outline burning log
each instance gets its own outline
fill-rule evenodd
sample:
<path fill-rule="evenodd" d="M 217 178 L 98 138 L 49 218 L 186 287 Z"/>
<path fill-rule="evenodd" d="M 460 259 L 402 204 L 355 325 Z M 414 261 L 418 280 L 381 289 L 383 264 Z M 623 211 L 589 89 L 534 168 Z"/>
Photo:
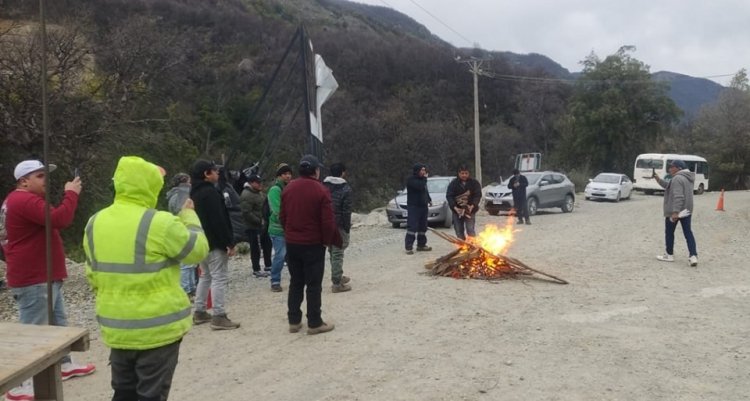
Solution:
<path fill-rule="evenodd" d="M 456 245 L 457 249 L 431 262 L 425 263 L 425 268 L 435 275 L 459 278 L 472 278 L 490 280 L 496 280 L 514 277 L 518 275 L 531 275 L 535 273 L 552 279 L 558 284 L 569 284 L 566 280 L 530 267 L 519 260 L 511 257 L 495 254 L 476 243 L 468 242 L 428 227 L 433 233 L 443 239 Z"/>

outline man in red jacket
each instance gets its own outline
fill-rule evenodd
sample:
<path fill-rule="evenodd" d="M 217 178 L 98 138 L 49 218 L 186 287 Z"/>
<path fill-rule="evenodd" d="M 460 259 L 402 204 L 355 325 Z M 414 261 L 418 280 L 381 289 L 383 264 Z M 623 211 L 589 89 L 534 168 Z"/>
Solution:
<path fill-rule="evenodd" d="M 18 305 L 20 322 L 26 324 L 48 325 L 47 298 L 46 240 L 45 235 L 45 197 L 47 179 L 43 164 L 37 160 L 27 160 L 18 164 L 15 168 L 16 189 L 9 194 L 2 205 L 7 238 L 2 241 L 7 264 L 6 276 L 7 282 Z M 52 296 L 53 320 L 51 324 L 59 326 L 67 326 L 67 321 L 62 293 L 62 281 L 67 278 L 63 245 L 59 230 L 67 227 L 72 223 L 81 189 L 81 181 L 78 176 L 66 183 L 64 196 L 60 205 L 51 209 L 52 234 L 51 239 L 53 292 Z M 95 368 L 93 364 L 79 365 L 73 363 L 67 354 L 62 360 L 62 372 L 63 380 L 93 373 Z M 6 394 L 8 400 L 33 400 L 33 390 L 27 382 L 23 386 L 13 389 Z M 57 166 L 49 164 L 49 172 L 53 171 Z"/>
<path fill-rule="evenodd" d="M 291 278 L 288 299 L 288 313 L 289 331 L 294 334 L 302 329 L 302 320 L 301 303 L 307 293 L 307 304 L 308 334 L 324 333 L 334 329 L 334 325 L 325 323 L 321 317 L 321 297 L 325 263 L 325 246 L 342 247 L 342 240 L 335 220 L 330 193 L 319 181 L 321 165 L 316 157 L 306 154 L 300 161 L 299 170 L 300 177 L 290 182 L 283 191 L 279 219 L 284 230 L 287 250 L 287 262 Z"/>

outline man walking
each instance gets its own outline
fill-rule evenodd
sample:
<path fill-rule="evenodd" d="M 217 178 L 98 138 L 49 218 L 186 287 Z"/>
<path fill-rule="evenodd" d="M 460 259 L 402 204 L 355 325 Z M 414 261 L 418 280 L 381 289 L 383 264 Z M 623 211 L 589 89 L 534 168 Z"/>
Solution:
<path fill-rule="evenodd" d="M 350 278 L 343 275 L 343 269 L 344 251 L 348 247 L 351 224 L 352 204 L 352 191 L 351 187 L 346 180 L 347 172 L 345 165 L 342 163 L 336 163 L 330 166 L 330 173 L 332 174 L 324 179 L 324 184 L 331 193 L 332 203 L 336 222 L 342 241 L 342 247 L 333 246 L 329 247 L 331 267 L 332 291 L 334 293 L 350 291 L 352 286 L 348 285 Z"/>
<path fill-rule="evenodd" d="M 86 226 L 83 243 L 86 256 L 86 274 L 95 294 L 97 319 L 101 329 L 103 343 L 110 347 L 111 383 L 114 392 L 113 401 L 167 401 L 178 358 L 181 340 L 191 327 L 190 302 L 179 284 L 180 264 L 196 264 L 208 254 L 208 244 L 190 199 L 186 197 L 177 215 L 154 209 L 163 183 L 163 169 L 138 157 L 127 156 L 120 159 L 113 177 L 115 196 L 113 204 L 93 215 Z"/>
<path fill-rule="evenodd" d="M 26 324 L 67 326 L 67 319 L 62 291 L 63 282 L 67 277 L 64 250 L 60 230 L 66 228 L 72 223 L 82 186 L 80 178 L 76 177 L 71 181 L 65 183 L 62 202 L 56 207 L 51 207 L 52 299 L 52 322 L 48 322 L 47 293 L 45 198 L 47 182 L 45 167 L 39 160 L 26 160 L 18 164 L 13 171 L 17 187 L 10 193 L 2 204 L 5 238 L 0 238 L 7 264 L 6 269 L 7 284 L 18 307 L 20 323 Z M 63 356 L 61 369 L 63 380 L 93 373 L 96 368 L 93 364 L 79 365 L 73 363 L 69 355 Z M 33 400 L 34 394 L 31 380 L 27 380 L 21 386 L 11 389 L 6 395 L 7 400 Z M 49 172 L 55 171 L 56 165 L 49 164 Z"/>
<path fill-rule="evenodd" d="M 258 175 L 252 174 L 248 178 L 240 197 L 240 207 L 247 231 L 247 235 L 250 247 L 251 263 L 254 278 L 263 278 L 268 277 L 268 273 L 260 269 L 260 257 L 262 248 L 265 266 L 271 267 L 271 248 L 269 240 L 267 247 L 263 240 L 262 230 L 263 228 L 263 218 L 262 209 L 266 196 L 262 191 L 261 180 Z"/>
<path fill-rule="evenodd" d="M 447 189 L 446 194 L 446 198 L 453 215 L 453 224 L 456 235 L 460 239 L 465 240 L 467 236 L 472 237 L 476 237 L 475 225 L 476 215 L 480 208 L 479 205 L 482 195 L 481 185 L 477 180 L 470 177 L 470 173 L 467 166 L 463 165 L 458 168 L 457 177 L 452 180 Z"/>
<path fill-rule="evenodd" d="M 528 181 L 526 177 L 520 173 L 518 169 L 513 169 L 513 176 L 509 179 L 508 188 L 512 190 L 513 201 L 517 219 L 517 224 L 523 224 L 524 220 L 527 225 L 531 224 L 528 211 L 528 206 L 526 196 L 526 189 L 528 186 Z"/>
<path fill-rule="evenodd" d="M 318 334 L 333 330 L 335 325 L 325 323 L 321 316 L 321 296 L 325 262 L 325 246 L 336 246 L 342 249 L 342 242 L 335 220 L 329 191 L 318 181 L 321 166 L 317 158 L 311 155 L 306 155 L 300 160 L 299 171 L 300 177 L 288 184 L 282 195 L 281 208 L 279 218 L 284 230 L 287 246 L 287 259 L 291 278 L 288 297 L 288 313 L 289 331 L 295 333 L 302 329 L 302 313 L 300 308 L 306 293 L 307 299 L 307 308 L 308 334 Z"/>
<path fill-rule="evenodd" d="M 413 175 L 409 177 L 406 184 L 407 194 L 407 230 L 405 238 L 405 244 L 406 254 L 413 255 L 413 245 L 416 238 L 417 244 L 417 251 L 430 251 L 433 249 L 425 244 L 428 242 L 426 237 L 428 213 L 428 208 L 431 203 L 431 199 L 427 186 L 427 170 L 424 164 L 418 163 L 413 166 Z"/>
<path fill-rule="evenodd" d="M 693 209 L 693 189 L 695 178 L 694 173 L 690 171 L 683 160 L 672 160 L 667 170 L 673 179 L 666 181 L 653 172 L 653 177 L 665 190 L 663 204 L 663 211 L 665 218 L 665 233 L 666 253 L 656 257 L 660 261 L 674 262 L 674 234 L 677 224 L 680 223 L 686 240 L 689 253 L 689 265 L 693 267 L 698 265 L 696 242 L 691 227 L 691 220 Z"/>
<path fill-rule="evenodd" d="M 281 276 L 286 254 L 285 232 L 279 220 L 279 215 L 282 203 L 282 192 L 285 186 L 291 181 L 292 175 L 292 169 L 285 163 L 280 163 L 277 168 L 275 184 L 269 189 L 267 199 L 269 212 L 268 223 L 268 231 L 273 247 L 274 253 L 271 270 L 271 289 L 274 293 L 283 291 L 281 284 Z"/>
<path fill-rule="evenodd" d="M 227 317 L 225 305 L 229 282 L 228 263 L 229 256 L 233 256 L 235 252 L 235 244 L 229 214 L 222 195 L 215 185 L 219 182 L 219 168 L 214 163 L 204 160 L 197 160 L 191 170 L 191 178 L 192 184 L 191 197 L 195 205 L 195 210 L 199 218 L 208 241 L 210 252 L 202 264 L 205 269 L 197 286 L 193 322 L 197 325 L 210 322 L 213 330 L 227 330 L 239 328 L 240 324 L 232 321 Z M 209 288 L 211 292 L 213 307 L 213 316 L 206 311 Z"/>

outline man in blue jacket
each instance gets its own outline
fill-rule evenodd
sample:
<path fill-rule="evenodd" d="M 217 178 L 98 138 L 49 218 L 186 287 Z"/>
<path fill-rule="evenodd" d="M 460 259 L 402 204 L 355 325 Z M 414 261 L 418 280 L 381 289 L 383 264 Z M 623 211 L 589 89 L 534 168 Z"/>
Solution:
<path fill-rule="evenodd" d="M 405 238 L 405 244 L 406 254 L 413 255 L 413 245 L 416 238 L 417 243 L 417 251 L 430 251 L 433 249 L 427 245 L 426 233 L 427 229 L 428 209 L 431 204 L 431 198 L 427 186 L 427 170 L 424 164 L 418 163 L 413 166 L 413 175 L 408 178 L 406 186 L 407 192 L 407 230 Z"/>

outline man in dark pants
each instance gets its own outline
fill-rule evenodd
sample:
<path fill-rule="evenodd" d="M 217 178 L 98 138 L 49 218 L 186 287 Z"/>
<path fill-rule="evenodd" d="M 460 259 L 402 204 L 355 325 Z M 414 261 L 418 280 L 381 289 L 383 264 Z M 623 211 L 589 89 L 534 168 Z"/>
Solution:
<path fill-rule="evenodd" d="M 531 224 L 529 216 L 526 195 L 526 189 L 528 185 L 528 181 L 526 177 L 520 174 L 519 169 L 513 169 L 513 176 L 509 181 L 508 188 L 512 190 L 514 206 L 516 212 L 517 224 L 521 224 L 525 221 L 527 225 Z"/>
<path fill-rule="evenodd" d="M 330 193 L 319 181 L 321 165 L 316 157 L 307 154 L 300 160 L 299 171 L 299 178 L 290 182 L 282 192 L 279 219 L 285 235 L 287 264 L 291 276 L 288 299 L 288 312 L 289 332 L 298 333 L 302 327 L 301 303 L 307 295 L 307 307 L 308 335 L 323 333 L 334 330 L 334 325 L 325 323 L 321 317 L 321 304 L 322 282 L 324 274 L 326 246 L 342 247 L 342 240 L 335 220 Z"/>
<path fill-rule="evenodd" d="M 272 263 L 271 258 L 271 244 L 263 223 L 263 204 L 266 199 L 266 195 L 262 191 L 261 179 L 258 175 L 252 174 L 248 178 L 240 197 L 240 206 L 247 230 L 247 235 L 250 246 L 251 264 L 253 272 L 253 276 L 257 278 L 264 278 L 270 275 L 260 269 L 260 263 L 261 249 L 263 254 L 264 264 L 269 270 Z"/>
<path fill-rule="evenodd" d="M 405 238 L 405 245 L 406 253 L 410 255 L 413 254 L 413 245 L 416 238 L 417 241 L 417 251 L 430 251 L 433 249 L 426 245 L 427 241 L 426 234 L 427 228 L 428 208 L 431 204 L 431 199 L 427 187 L 427 170 L 424 164 L 418 163 L 413 166 L 413 175 L 408 178 L 406 186 L 407 192 L 407 230 Z"/>
<path fill-rule="evenodd" d="M 475 217 L 480 208 L 479 205 L 482 195 L 482 191 L 480 183 L 475 179 L 471 178 L 470 173 L 467 166 L 463 165 L 458 168 L 457 177 L 452 180 L 447 189 L 446 194 L 446 199 L 452 211 L 454 230 L 458 238 L 465 240 L 467 236 L 472 237 L 476 237 L 475 224 Z"/>

